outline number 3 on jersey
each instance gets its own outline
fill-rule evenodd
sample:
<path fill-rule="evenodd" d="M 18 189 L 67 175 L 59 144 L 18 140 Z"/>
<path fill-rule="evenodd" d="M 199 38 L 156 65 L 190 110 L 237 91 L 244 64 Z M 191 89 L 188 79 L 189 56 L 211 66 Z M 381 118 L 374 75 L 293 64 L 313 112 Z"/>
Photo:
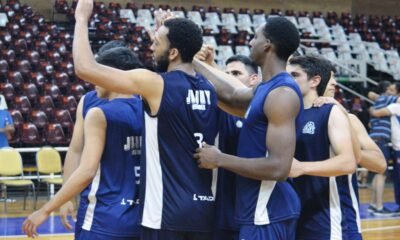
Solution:
<path fill-rule="evenodd" d="M 194 137 L 195 137 L 197 144 L 198 142 L 198 147 L 201 148 L 202 148 L 203 136 L 203 134 L 201 133 L 194 133 Z"/>

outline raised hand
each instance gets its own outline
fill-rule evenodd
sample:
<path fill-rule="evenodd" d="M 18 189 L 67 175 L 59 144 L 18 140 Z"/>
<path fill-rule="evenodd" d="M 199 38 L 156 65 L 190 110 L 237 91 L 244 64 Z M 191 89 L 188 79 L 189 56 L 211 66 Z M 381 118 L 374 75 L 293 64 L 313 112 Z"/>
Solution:
<path fill-rule="evenodd" d="M 93 0 L 79 0 L 75 11 L 75 17 L 76 21 L 84 21 L 88 22 L 91 16 L 93 9 Z"/>

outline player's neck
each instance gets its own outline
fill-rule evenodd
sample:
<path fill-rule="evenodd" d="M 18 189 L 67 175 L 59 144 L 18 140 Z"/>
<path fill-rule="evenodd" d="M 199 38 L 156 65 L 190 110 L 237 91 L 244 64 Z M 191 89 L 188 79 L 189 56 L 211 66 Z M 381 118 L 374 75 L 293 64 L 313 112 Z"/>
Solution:
<path fill-rule="evenodd" d="M 130 98 L 133 96 L 131 95 L 116 93 L 113 92 L 109 94 L 108 99 L 110 101 L 117 98 Z"/>
<path fill-rule="evenodd" d="M 267 57 L 261 67 L 262 69 L 262 76 L 263 82 L 269 81 L 270 80 L 275 76 L 278 74 L 286 71 L 286 61 L 283 61 L 275 57 Z"/>
<path fill-rule="evenodd" d="M 183 63 L 181 62 L 177 63 L 173 63 L 173 62 L 169 64 L 168 68 L 168 72 L 176 70 L 179 70 L 184 72 L 190 75 L 194 75 L 193 76 L 196 74 L 192 63 Z"/>
<path fill-rule="evenodd" d="M 315 100 L 319 97 L 316 91 L 315 90 L 311 90 L 304 96 L 303 97 L 304 109 L 308 109 L 311 108 Z"/>

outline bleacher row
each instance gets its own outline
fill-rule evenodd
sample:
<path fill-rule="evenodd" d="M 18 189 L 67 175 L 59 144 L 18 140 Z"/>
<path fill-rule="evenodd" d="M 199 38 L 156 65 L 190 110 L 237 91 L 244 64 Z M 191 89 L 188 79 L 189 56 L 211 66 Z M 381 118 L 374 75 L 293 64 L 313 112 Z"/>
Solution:
<path fill-rule="evenodd" d="M 305 53 L 321 54 L 333 61 L 339 61 L 355 59 L 369 63 L 377 70 L 385 72 L 400 80 L 400 60 L 398 52 L 400 48 L 400 16 L 393 17 L 387 16 L 382 17 L 358 15 L 354 17 L 348 13 L 343 13 L 339 16 L 336 12 L 329 12 L 325 15 L 320 12 L 309 13 L 304 11 L 298 12 L 291 10 L 286 10 L 284 14 L 280 9 L 272 9 L 267 16 L 263 10 L 257 9 L 252 12 L 248 9 L 240 9 L 238 13 L 232 8 L 221 9 L 211 6 L 207 9 L 200 6 L 195 6 L 189 11 L 180 6 L 171 7 L 167 5 L 160 5 L 159 8 L 173 10 L 176 16 L 189 18 L 204 28 L 205 42 L 214 46 L 218 51 L 217 59 L 221 64 L 234 53 L 249 54 L 248 43 L 255 29 L 266 21 L 267 17 L 284 16 L 293 22 L 301 32 L 303 39 L 311 39 L 324 41 L 319 43 L 304 43 L 308 48 Z M 148 28 L 154 24 L 153 13 L 156 8 L 153 4 L 145 4 L 140 8 L 133 3 L 127 3 L 124 9 L 119 3 L 109 3 L 108 8 L 104 2 L 98 1 L 95 5 L 95 16 L 102 16 L 101 21 L 106 24 L 117 21 L 119 17 L 127 18 L 132 23 Z M 57 0 L 54 8 L 60 13 L 65 13 L 72 22 L 77 1 L 73 1 L 70 7 L 67 0 Z"/>
<path fill-rule="evenodd" d="M 60 14 L 64 14 L 69 21 L 60 23 L 46 22 L 43 16 L 34 13 L 31 6 L 20 4 L 18 0 L 8 0 L 4 3 L 0 1 L 0 91 L 5 97 L 17 130 L 9 143 L 13 146 L 40 146 L 47 144 L 59 146 L 67 145 L 71 137 L 77 103 L 83 94 L 94 87 L 75 76 L 72 57 L 72 43 L 75 1 L 70 4 L 65 0 L 55 0 L 55 10 Z M 337 21 L 330 14 L 324 19 L 321 13 L 310 14 L 303 12 L 286 11 L 286 17 L 298 26 L 303 38 L 316 38 L 331 41 L 326 43 L 305 43 L 307 50 L 320 53 L 331 59 L 361 58 L 376 64 L 380 63 L 375 57 L 379 55 L 384 58 L 388 69 L 397 69 L 400 75 L 400 63 L 397 50 L 382 50 L 376 42 L 366 43 L 364 34 L 351 33 L 349 29 L 335 24 L 343 21 Z M 162 4 L 160 8 L 174 10 L 175 15 L 190 18 L 204 28 L 204 42 L 216 46 L 218 63 L 223 64 L 227 58 L 234 54 L 249 54 L 248 44 L 256 27 L 267 21 L 263 10 L 240 9 L 238 14 L 234 9 L 227 8 L 222 11 L 215 7 L 206 8 L 194 5 L 190 12 L 181 7 L 172 7 Z M 106 42 L 115 39 L 124 40 L 136 52 L 147 67 L 152 68 L 152 53 L 150 49 L 151 41 L 146 29 L 154 24 L 153 13 L 155 6 L 151 4 L 144 4 L 140 9 L 133 3 L 128 3 L 123 9 L 119 3 L 109 3 L 107 7 L 103 2 L 95 2 L 94 13 L 90 24 L 92 45 L 96 48 Z M 272 10 L 268 17 L 283 14 L 278 10 Z M 393 25 L 400 26 L 399 18 L 393 18 Z M 346 41 L 346 43 L 337 45 L 337 41 Z M 395 41 L 391 47 L 399 47 Z"/>

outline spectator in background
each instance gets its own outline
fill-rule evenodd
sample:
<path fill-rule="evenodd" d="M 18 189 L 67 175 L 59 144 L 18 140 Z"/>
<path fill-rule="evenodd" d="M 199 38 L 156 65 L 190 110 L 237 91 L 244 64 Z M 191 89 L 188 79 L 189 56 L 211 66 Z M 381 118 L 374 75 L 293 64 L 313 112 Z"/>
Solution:
<path fill-rule="evenodd" d="M 0 109 L 0 148 L 9 146 L 8 142 L 8 138 L 14 133 L 15 129 L 13 124 L 13 120 L 10 114 L 7 110 L 8 109 Z M 0 98 L 0 106 L 3 104 L 4 98 Z"/>
<path fill-rule="evenodd" d="M 391 137 L 392 147 L 394 152 L 393 159 L 393 166 L 394 168 L 392 178 L 393 176 L 393 181 L 395 196 L 395 202 L 399 207 L 396 212 L 400 212 L 400 153 L 400 103 L 392 103 L 386 107 L 378 110 L 371 108 L 370 112 L 371 116 L 376 117 L 390 117 L 391 121 Z M 396 83 L 391 85 L 392 89 L 393 94 L 394 93 L 400 94 L 400 83 Z"/>
<path fill-rule="evenodd" d="M 389 144 L 391 140 L 391 126 L 390 117 L 385 116 L 378 118 L 371 117 L 370 123 L 371 127 L 370 136 L 377 144 L 383 153 L 387 162 L 390 158 L 390 149 Z M 394 213 L 390 211 L 383 206 L 383 198 L 384 188 L 386 177 L 386 173 L 382 174 L 376 174 L 372 182 L 372 200 L 368 209 L 368 211 L 374 215 L 379 216 L 392 216 Z M 381 95 L 371 92 L 367 93 L 369 98 L 376 101 L 372 108 L 374 110 L 378 110 L 386 107 L 390 104 L 398 101 L 398 97 L 393 95 L 397 94 L 391 83 L 387 81 L 382 81 L 379 86 Z"/>

